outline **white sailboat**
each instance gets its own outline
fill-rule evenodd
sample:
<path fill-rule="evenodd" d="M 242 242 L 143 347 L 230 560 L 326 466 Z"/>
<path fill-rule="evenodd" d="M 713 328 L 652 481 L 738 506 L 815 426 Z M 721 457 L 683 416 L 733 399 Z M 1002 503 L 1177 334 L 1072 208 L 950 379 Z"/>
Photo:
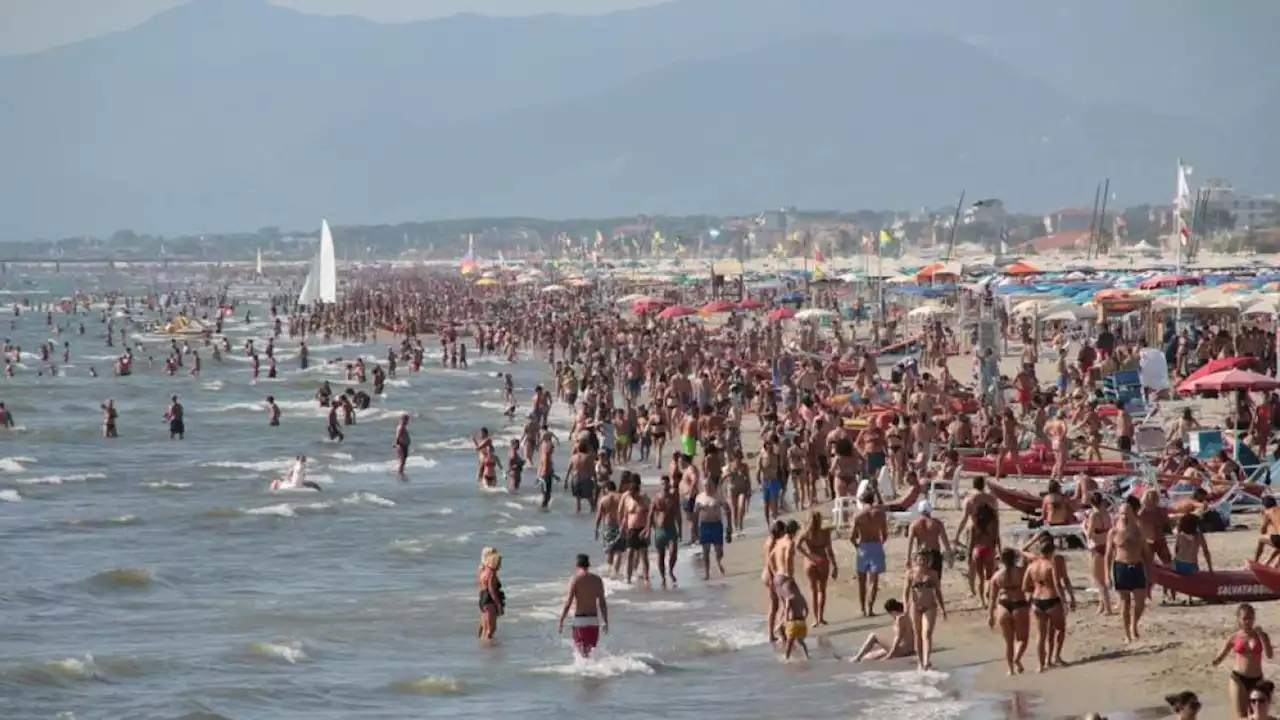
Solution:
<path fill-rule="evenodd" d="M 300 305 L 312 305 L 317 302 L 336 303 L 336 267 L 333 240 L 327 220 L 322 220 L 321 239 L 317 253 L 312 259 L 308 274 L 300 293 L 298 301 Z"/>

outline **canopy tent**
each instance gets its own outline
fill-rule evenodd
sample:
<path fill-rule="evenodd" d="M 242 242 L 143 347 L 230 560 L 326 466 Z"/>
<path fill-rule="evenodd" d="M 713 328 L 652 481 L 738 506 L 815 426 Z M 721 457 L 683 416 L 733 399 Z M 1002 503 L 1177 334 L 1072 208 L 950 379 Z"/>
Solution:
<path fill-rule="evenodd" d="M 1019 261 L 1004 267 L 1001 271 L 1003 274 L 1013 276 L 1023 276 L 1041 274 L 1041 270 L 1023 261 Z"/>

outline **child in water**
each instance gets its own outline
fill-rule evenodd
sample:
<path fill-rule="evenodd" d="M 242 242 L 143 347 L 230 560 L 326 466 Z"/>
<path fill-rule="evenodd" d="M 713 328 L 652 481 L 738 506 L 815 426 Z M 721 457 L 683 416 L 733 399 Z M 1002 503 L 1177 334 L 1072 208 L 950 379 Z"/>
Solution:
<path fill-rule="evenodd" d="M 807 636 L 807 629 L 808 605 L 794 579 L 788 579 L 787 592 L 783 600 L 784 633 L 785 639 L 784 658 L 790 660 L 794 648 L 797 643 L 804 654 L 805 660 L 809 659 L 809 653 L 805 640 Z"/>

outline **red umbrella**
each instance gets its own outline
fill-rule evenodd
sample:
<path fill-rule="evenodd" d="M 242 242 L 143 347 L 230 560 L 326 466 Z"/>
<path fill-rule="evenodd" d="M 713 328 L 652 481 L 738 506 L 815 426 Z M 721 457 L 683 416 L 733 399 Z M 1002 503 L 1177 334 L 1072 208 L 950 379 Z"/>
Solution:
<path fill-rule="evenodd" d="M 636 300 L 633 304 L 632 308 L 634 313 L 643 314 L 655 311 L 665 307 L 666 303 L 656 298 L 648 297 Z"/>
<path fill-rule="evenodd" d="M 1274 378 L 1254 372 L 1237 369 L 1231 369 L 1212 374 L 1191 382 L 1184 383 L 1179 388 L 1185 388 L 1194 392 L 1201 391 L 1228 391 L 1232 390 L 1263 391 L 1275 390 L 1280 387 L 1280 382 Z"/>
<path fill-rule="evenodd" d="M 1180 275 L 1160 275 L 1146 279 L 1139 284 L 1139 288 L 1145 290 L 1163 288 L 1170 288 L 1182 285 L 1199 285 L 1203 282 L 1201 278 L 1192 276 Z"/>
<path fill-rule="evenodd" d="M 1241 368 L 1254 362 L 1255 358 L 1247 357 L 1225 357 L 1211 360 L 1188 376 L 1178 387 L 1179 392 L 1194 392 L 1190 384 L 1208 376 L 1227 370 Z"/>
<path fill-rule="evenodd" d="M 735 303 L 725 300 L 717 300 L 708 303 L 700 308 L 700 312 L 705 314 L 730 312 L 739 308 Z"/>
<path fill-rule="evenodd" d="M 772 322 L 777 322 L 783 320 L 795 318 L 796 312 L 786 307 L 778 307 L 766 314 L 767 319 Z"/>
<path fill-rule="evenodd" d="M 747 298 L 737 303 L 737 308 L 741 310 L 757 310 L 766 308 L 768 305 L 761 301 L 751 298 Z"/>
<path fill-rule="evenodd" d="M 697 311 L 687 307 L 679 305 L 673 305 L 660 312 L 657 317 L 664 319 L 673 319 L 697 314 Z"/>

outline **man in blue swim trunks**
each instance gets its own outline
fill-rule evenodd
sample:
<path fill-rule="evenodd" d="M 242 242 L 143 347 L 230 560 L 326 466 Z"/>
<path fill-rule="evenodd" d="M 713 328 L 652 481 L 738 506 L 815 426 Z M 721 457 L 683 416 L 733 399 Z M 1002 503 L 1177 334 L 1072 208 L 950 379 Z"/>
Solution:
<path fill-rule="evenodd" d="M 704 486 L 704 490 L 697 495 L 694 502 L 694 511 L 697 521 L 698 543 L 702 546 L 703 556 L 704 580 L 710 580 L 710 557 L 714 548 L 717 565 L 721 576 L 725 575 L 723 560 L 724 544 L 731 541 L 732 533 L 725 533 L 725 519 L 730 516 L 730 509 L 727 503 L 718 493 L 719 481 L 708 478 Z"/>
<path fill-rule="evenodd" d="M 764 439 L 757 464 L 757 480 L 761 486 L 764 504 L 764 511 L 766 526 L 779 517 L 779 504 L 783 491 L 782 479 L 784 471 L 783 460 L 778 448 L 779 438 L 775 435 L 770 435 Z"/>
<path fill-rule="evenodd" d="M 857 577 L 858 593 L 862 616 L 873 616 L 880 576 L 887 570 L 884 545 L 889 535 L 888 520 L 882 506 L 873 504 L 874 494 L 867 489 L 859 498 L 861 508 L 853 520 L 851 539 L 856 549 L 855 569 Z"/>

